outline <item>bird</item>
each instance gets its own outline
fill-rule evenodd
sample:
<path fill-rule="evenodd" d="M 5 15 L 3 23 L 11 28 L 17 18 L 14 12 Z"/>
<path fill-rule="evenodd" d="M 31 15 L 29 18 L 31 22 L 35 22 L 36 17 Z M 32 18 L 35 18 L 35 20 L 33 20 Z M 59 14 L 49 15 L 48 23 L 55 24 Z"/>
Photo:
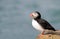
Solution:
<path fill-rule="evenodd" d="M 44 31 L 47 30 L 49 30 L 56 31 L 56 30 L 49 22 L 42 18 L 40 12 L 36 11 L 32 12 L 30 15 L 32 18 L 32 25 L 36 30 L 41 31 L 41 34 L 44 35 Z"/>

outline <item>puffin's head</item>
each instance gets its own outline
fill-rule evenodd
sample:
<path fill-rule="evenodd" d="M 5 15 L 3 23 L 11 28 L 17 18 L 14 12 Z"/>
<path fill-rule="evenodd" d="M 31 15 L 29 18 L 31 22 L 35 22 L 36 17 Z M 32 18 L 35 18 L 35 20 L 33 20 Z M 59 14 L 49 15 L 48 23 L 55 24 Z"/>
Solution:
<path fill-rule="evenodd" d="M 41 18 L 41 14 L 37 11 L 33 12 L 29 15 L 33 18 L 36 19 L 37 18 Z"/>

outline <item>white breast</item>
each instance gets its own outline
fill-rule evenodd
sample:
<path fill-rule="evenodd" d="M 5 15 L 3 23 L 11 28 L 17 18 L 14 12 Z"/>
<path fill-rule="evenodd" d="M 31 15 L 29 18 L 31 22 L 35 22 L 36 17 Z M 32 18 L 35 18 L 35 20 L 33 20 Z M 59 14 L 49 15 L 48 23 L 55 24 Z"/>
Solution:
<path fill-rule="evenodd" d="M 33 19 L 32 22 L 33 27 L 36 29 L 40 31 L 44 31 L 44 30 L 41 26 L 41 25 L 37 23 L 38 22 Z"/>

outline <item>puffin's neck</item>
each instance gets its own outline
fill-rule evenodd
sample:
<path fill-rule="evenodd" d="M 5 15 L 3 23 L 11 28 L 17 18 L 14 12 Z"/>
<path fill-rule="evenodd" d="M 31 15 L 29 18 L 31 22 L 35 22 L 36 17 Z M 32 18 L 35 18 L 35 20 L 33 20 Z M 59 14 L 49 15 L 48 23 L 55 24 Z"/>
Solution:
<path fill-rule="evenodd" d="M 35 21 L 39 22 L 41 18 L 37 18 L 33 20 L 35 20 Z"/>
<path fill-rule="evenodd" d="M 34 20 L 37 20 L 35 21 L 42 19 L 40 18 L 34 18 Z"/>

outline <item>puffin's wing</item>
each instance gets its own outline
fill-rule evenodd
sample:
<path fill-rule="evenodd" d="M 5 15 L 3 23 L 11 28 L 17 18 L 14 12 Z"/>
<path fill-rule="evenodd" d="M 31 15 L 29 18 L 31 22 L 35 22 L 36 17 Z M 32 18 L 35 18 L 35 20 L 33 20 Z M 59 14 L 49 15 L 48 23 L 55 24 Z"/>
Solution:
<path fill-rule="evenodd" d="M 40 23 L 44 29 L 52 30 L 55 31 L 55 30 L 46 20 L 42 19 L 41 19 Z"/>

